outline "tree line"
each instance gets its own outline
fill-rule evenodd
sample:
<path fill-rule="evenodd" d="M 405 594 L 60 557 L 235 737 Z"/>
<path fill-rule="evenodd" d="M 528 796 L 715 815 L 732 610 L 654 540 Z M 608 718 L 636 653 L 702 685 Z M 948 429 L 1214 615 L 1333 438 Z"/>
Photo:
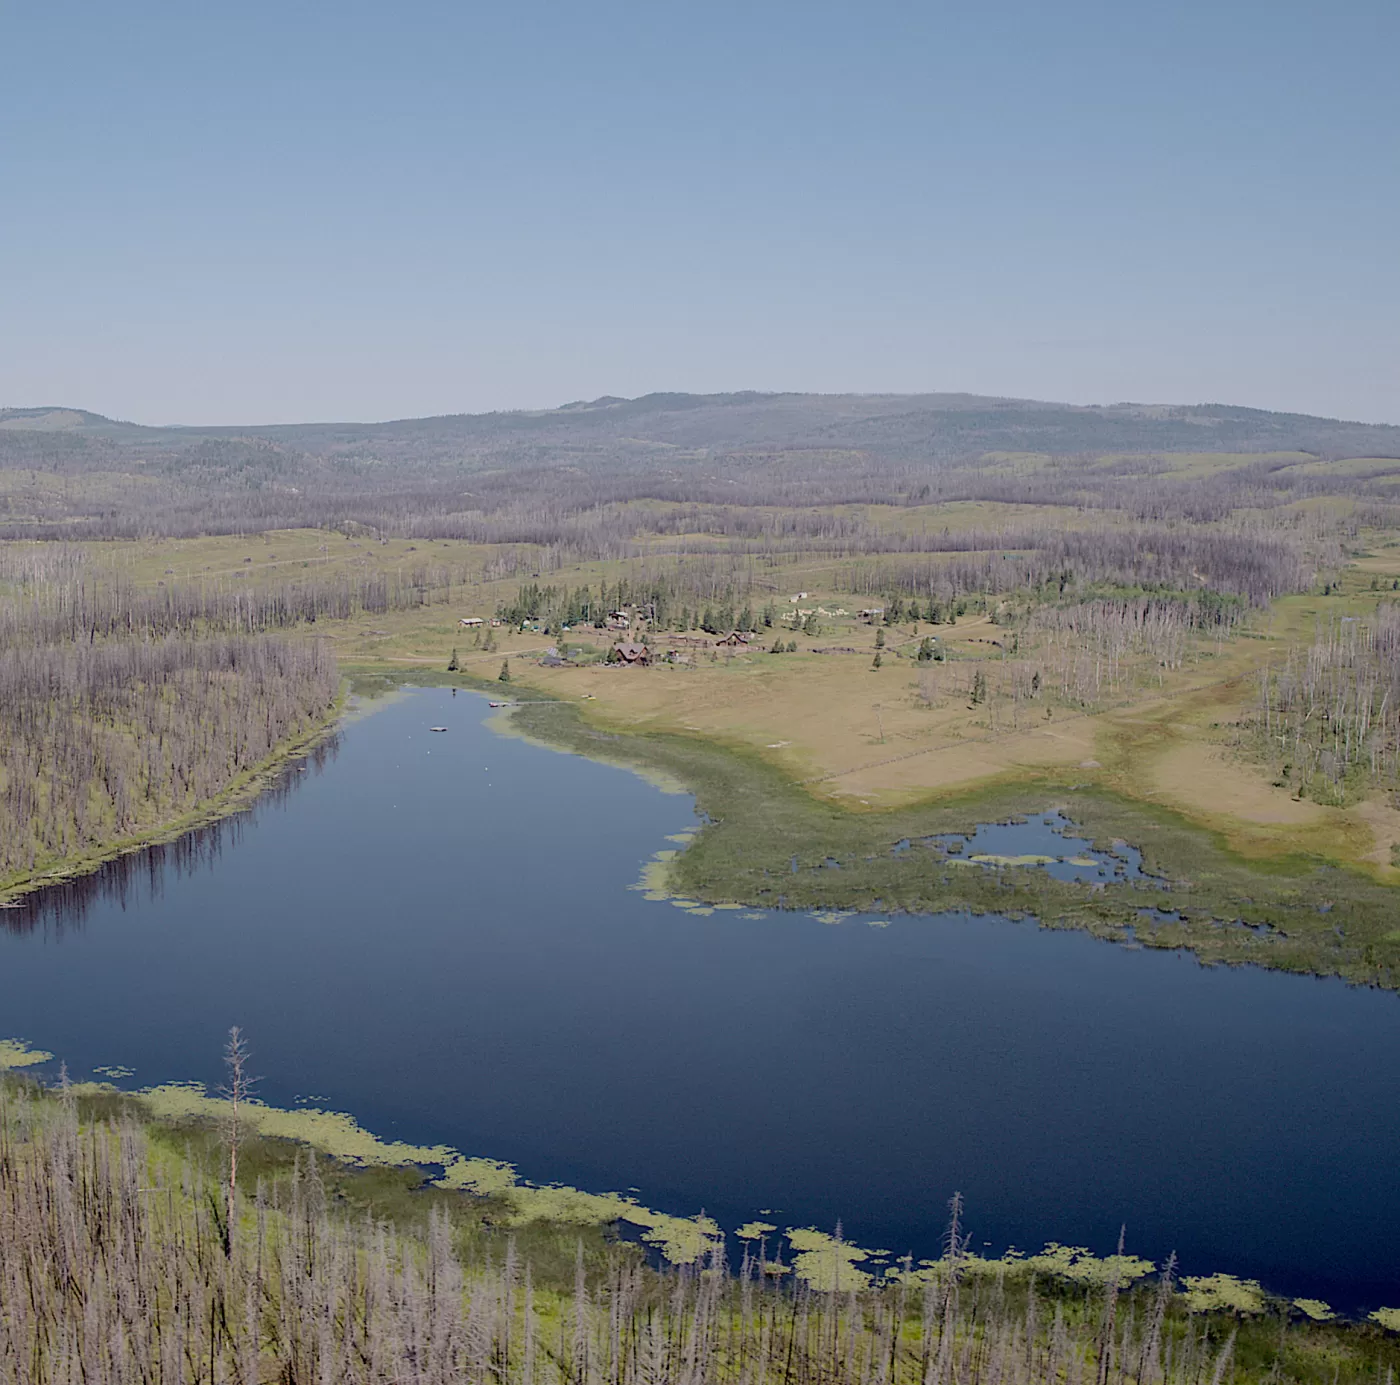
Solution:
<path fill-rule="evenodd" d="M 334 659 L 322 641 L 293 642 L 276 636 L 220 636 L 202 639 L 133 637 L 100 642 L 11 648 L 0 651 L 0 878 L 27 875 L 176 819 L 214 797 L 288 741 L 311 730 L 325 718 L 337 697 L 339 678 Z"/>
<path fill-rule="evenodd" d="M 1400 607 L 1387 600 L 1366 617 L 1333 618 L 1319 626 L 1310 645 L 1291 649 L 1282 664 L 1264 668 L 1259 677 L 1256 727 L 1272 763 L 1278 768 L 1280 783 L 1326 802 L 1343 802 L 1349 791 L 1377 784 L 1400 785 Z"/>
<path fill-rule="evenodd" d="M 669 1271 L 650 1268 L 635 1247 L 621 1244 L 585 1259 L 581 1237 L 571 1279 L 539 1273 L 508 1232 L 495 1232 L 467 1200 L 436 1203 L 416 1228 L 349 1216 L 335 1206 L 314 1158 L 299 1160 L 289 1176 L 248 1187 L 193 1160 L 155 1151 L 145 1129 L 126 1116 L 83 1124 L 73 1095 L 43 1096 L 0 1086 L 0 1379 L 16 1382 L 82 1381 L 121 1385 L 200 1380 L 216 1385 L 333 1381 L 353 1385 L 400 1381 L 431 1385 L 1114 1385 L 1221 1385 L 1223 1381 L 1349 1384 L 1391 1379 L 1397 1352 L 1383 1325 L 1318 1324 L 1326 1304 L 1267 1303 L 1257 1284 L 1220 1275 L 1177 1281 L 1171 1261 L 1154 1280 L 1140 1277 L 1153 1267 L 1121 1253 L 1100 1260 L 1064 1246 L 1021 1261 L 987 1262 L 970 1253 L 956 1198 L 943 1257 L 875 1281 L 853 1273 L 840 1238 L 793 1232 L 793 1250 L 824 1260 L 795 1285 L 790 1265 L 764 1254 L 760 1228 L 745 1228 L 745 1252 L 735 1268 L 717 1243 L 698 1264 Z"/>
<path fill-rule="evenodd" d="M 351 571 L 254 586 L 228 580 L 187 580 L 154 588 L 138 587 L 117 576 L 99 575 L 82 562 L 76 575 L 58 581 L 34 577 L 19 583 L 8 598 L 0 594 L 0 642 L 6 645 L 92 642 L 113 639 L 265 633 L 315 623 L 319 618 L 344 620 L 361 613 L 381 614 L 449 602 L 468 585 L 460 567 L 423 562 L 394 571 Z"/>
<path fill-rule="evenodd" d="M 946 600 L 968 593 L 1004 594 L 1020 590 L 1058 595 L 1095 586 L 1130 588 L 1143 592 L 1209 592 L 1242 598 L 1260 608 L 1279 595 L 1308 589 L 1317 570 L 1301 545 L 1280 534 L 1262 533 L 1241 527 L 1218 529 L 1153 527 L 1066 529 L 1048 528 L 976 536 L 976 548 L 949 547 L 944 558 L 893 557 L 853 562 L 842 576 L 849 590 L 866 596 L 899 591 Z"/>
<path fill-rule="evenodd" d="M 207 821 L 173 838 L 155 841 L 139 850 L 118 855 L 96 871 L 65 878 L 22 896 L 0 911 L 0 929 L 22 934 L 42 929 L 61 932 L 82 927 L 89 912 L 103 901 L 114 901 L 123 909 L 134 908 L 160 890 L 168 873 L 178 877 L 208 869 L 228 848 L 235 847 L 260 814 L 279 807 L 301 784 L 303 773 L 317 773 L 336 756 L 342 742 L 336 733 L 318 737 L 285 771 L 263 786 L 247 811 Z"/>
<path fill-rule="evenodd" d="M 276 633 L 325 614 L 424 600 L 432 575 L 354 575 L 266 590 L 187 585 L 145 589 L 95 576 L 80 549 L 59 545 L 24 549 L 0 546 L 0 885 L 102 853 L 115 843 L 166 827 L 215 798 L 289 741 L 304 736 L 325 721 L 338 696 L 339 674 L 327 642 Z"/>

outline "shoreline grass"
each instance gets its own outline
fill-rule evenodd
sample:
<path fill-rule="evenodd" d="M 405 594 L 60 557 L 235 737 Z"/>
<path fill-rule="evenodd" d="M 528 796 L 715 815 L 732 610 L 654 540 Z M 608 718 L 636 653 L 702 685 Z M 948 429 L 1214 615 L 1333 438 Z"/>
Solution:
<path fill-rule="evenodd" d="M 912 807 L 856 811 L 813 795 L 751 749 L 669 732 L 624 732 L 592 726 L 580 705 L 552 700 L 518 684 L 512 686 L 512 730 L 553 748 L 622 766 L 665 783 L 686 785 L 706 822 L 692 842 L 663 865 L 667 892 L 713 905 L 916 914 L 957 911 L 1036 919 L 1042 927 L 1078 929 L 1112 941 L 1191 951 L 1205 964 L 1249 964 L 1400 990 L 1400 933 L 1395 924 L 1395 890 L 1361 873 L 1300 852 L 1261 860 L 1236 853 L 1220 835 L 1170 809 L 1078 780 L 1074 771 L 1042 771 L 946 792 Z M 893 851 L 897 844 L 1054 809 L 1063 810 L 1101 850 L 1123 841 L 1141 850 L 1149 881 L 1112 881 L 1093 887 L 1058 880 L 1031 866 L 957 870 L 931 850 Z M 405 684 L 457 686 L 498 694 L 498 686 L 466 674 L 391 673 L 351 669 L 363 689 Z"/>
<path fill-rule="evenodd" d="M 492 1380 L 498 1385 L 654 1385 L 684 1381 L 918 1385 L 937 1380 L 992 1385 L 1095 1379 L 1109 1385 L 1198 1385 L 1202 1379 L 1340 1385 L 1391 1379 L 1400 1359 L 1400 1312 L 1382 1309 L 1350 1322 L 1319 1301 L 1278 1299 L 1231 1275 L 1175 1276 L 1124 1253 L 1098 1258 L 1070 1246 L 993 1262 L 968 1253 L 959 1200 L 952 1202 L 947 1251 L 935 1262 L 904 1262 L 876 1281 L 859 1273 L 868 1254 L 814 1229 L 789 1231 L 786 1261 L 768 1223 L 740 1227 L 738 1267 L 717 1247 L 702 1266 L 658 1267 L 604 1226 L 493 1224 L 491 1201 L 415 1184 L 412 1170 L 352 1169 L 289 1142 L 248 1135 L 239 1140 L 238 1183 L 228 1188 L 227 1123 L 152 1121 L 135 1100 L 114 1092 L 49 1091 L 26 1079 L 0 1080 L 0 1273 L 28 1287 L 0 1312 L 0 1357 L 29 1363 L 29 1378 L 275 1380 Z"/>

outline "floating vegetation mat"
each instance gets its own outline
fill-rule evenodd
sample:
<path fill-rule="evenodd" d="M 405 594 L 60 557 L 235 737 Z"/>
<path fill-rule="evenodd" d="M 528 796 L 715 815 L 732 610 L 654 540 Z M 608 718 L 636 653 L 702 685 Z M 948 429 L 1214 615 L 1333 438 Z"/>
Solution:
<path fill-rule="evenodd" d="M 349 1114 L 308 1107 L 289 1110 L 250 1100 L 240 1105 L 240 1118 L 261 1136 L 301 1142 L 353 1167 L 420 1167 L 435 1174 L 431 1181 L 439 1187 L 496 1199 L 505 1208 L 505 1220 L 512 1225 L 536 1221 L 581 1225 L 606 1225 L 623 1221 L 640 1229 L 641 1238 L 673 1264 L 694 1264 L 723 1242 L 718 1224 L 703 1216 L 686 1218 L 653 1211 L 632 1198 L 613 1193 L 594 1194 L 563 1185 L 538 1186 L 521 1180 L 514 1166 L 498 1160 L 466 1156 L 447 1145 L 424 1146 L 385 1140 L 365 1129 Z M 228 1102 L 210 1095 L 203 1085 L 194 1082 L 164 1084 L 131 1094 L 157 1119 L 222 1121 L 228 1118 Z M 0 1066 L 25 1066 L 50 1060 L 52 1055 L 32 1050 L 17 1040 L 0 1045 Z M 75 1086 L 77 1092 L 116 1090 L 104 1083 Z"/>
<path fill-rule="evenodd" d="M 53 1060 L 54 1054 L 32 1048 L 22 1040 L 14 1039 L 2 1039 L 0 1043 L 0 1071 L 16 1070 L 39 1065 Z"/>
<path fill-rule="evenodd" d="M 240 1104 L 239 1121 L 261 1136 L 304 1144 L 352 1168 L 422 1168 L 432 1186 L 494 1200 L 493 1220 L 510 1226 L 534 1222 L 581 1226 L 630 1225 L 644 1242 L 672 1265 L 712 1266 L 724 1260 L 725 1233 L 708 1215 L 681 1217 L 649 1209 L 632 1197 L 616 1193 L 595 1194 L 565 1185 L 537 1185 L 521 1180 L 514 1166 L 501 1160 L 467 1156 L 452 1147 L 383 1140 L 345 1113 L 310 1107 L 288 1110 L 251 1099 Z M 1048 1280 L 1089 1289 L 1128 1289 L 1160 1268 L 1150 1260 L 1121 1253 L 1098 1257 L 1087 1248 L 1052 1242 L 1032 1256 L 1013 1248 L 997 1258 L 969 1252 L 962 1241 L 938 1259 L 893 1258 L 889 1251 L 867 1249 L 813 1227 L 788 1227 L 780 1237 L 776 1223 L 754 1220 L 735 1229 L 749 1264 L 763 1277 L 788 1276 L 816 1292 L 847 1295 L 887 1283 L 932 1291 L 959 1279 L 991 1278 L 999 1282 Z M 122 1091 L 109 1081 L 68 1085 L 73 1096 L 120 1094 L 136 1100 L 153 1120 L 227 1123 L 230 1104 L 195 1082 L 169 1083 L 134 1092 Z M 1220 1273 L 1181 1277 L 1176 1293 L 1189 1313 L 1223 1313 L 1246 1319 L 1269 1312 L 1279 1304 L 1254 1280 Z M 54 1061 L 54 1055 L 13 1038 L 0 1041 L 0 1070 L 28 1069 Z M 1286 1300 L 1291 1310 L 1318 1324 L 1337 1318 L 1330 1305 L 1316 1298 Z M 1368 1319 L 1388 1331 L 1400 1333 L 1400 1308 L 1373 1309 Z M 790 1263 L 768 1253 L 769 1238 L 786 1245 Z M 125 1076 L 131 1069 L 109 1064 L 99 1071 Z"/>

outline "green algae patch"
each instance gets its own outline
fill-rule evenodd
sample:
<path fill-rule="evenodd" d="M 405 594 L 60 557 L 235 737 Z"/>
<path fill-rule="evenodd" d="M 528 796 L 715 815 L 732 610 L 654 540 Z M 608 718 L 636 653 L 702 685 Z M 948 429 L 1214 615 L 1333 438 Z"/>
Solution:
<path fill-rule="evenodd" d="M 644 1228 L 641 1240 L 656 1247 L 667 1260 L 674 1264 L 694 1264 L 722 1249 L 722 1235 L 715 1221 L 702 1215 L 692 1218 L 682 1218 L 656 1213 L 634 1205 L 621 1218 Z"/>
<path fill-rule="evenodd" d="M 858 1263 L 870 1259 L 871 1252 L 845 1242 L 836 1237 L 812 1228 L 790 1229 L 785 1233 L 794 1254 L 792 1268 L 795 1278 L 820 1292 L 844 1293 L 862 1290 L 869 1286 L 873 1278 L 871 1274 L 856 1267 Z"/>
<path fill-rule="evenodd" d="M 647 900 L 654 902 L 663 902 L 672 898 L 668 886 L 670 863 L 677 853 L 673 852 L 659 853 L 643 864 L 638 880 L 628 888 L 642 893 Z"/>
<path fill-rule="evenodd" d="M 505 1162 L 483 1158 L 468 1158 L 459 1155 L 446 1163 L 443 1175 L 434 1181 L 436 1186 L 446 1189 L 471 1192 L 480 1196 L 500 1195 L 515 1187 L 517 1176 L 513 1166 Z"/>
<path fill-rule="evenodd" d="M 760 1221 L 752 1221 L 738 1228 L 735 1233 L 736 1237 L 746 1240 L 754 1240 L 759 1239 L 777 1230 L 775 1225 Z"/>
<path fill-rule="evenodd" d="M 16 1039 L 0 1039 L 0 1071 L 16 1070 L 38 1065 L 53 1060 L 54 1055 L 48 1052 L 31 1048 L 25 1041 Z"/>
<path fill-rule="evenodd" d="M 511 1211 L 505 1219 L 509 1224 L 521 1224 L 532 1221 L 544 1221 L 576 1225 L 600 1225 L 623 1219 L 636 1204 L 618 1194 L 591 1194 L 565 1185 L 531 1186 L 514 1180 L 501 1192 Z"/>
<path fill-rule="evenodd" d="M 411 1165 L 448 1165 L 462 1160 L 462 1156 L 447 1146 L 418 1146 L 402 1142 L 386 1142 L 363 1128 L 349 1115 L 312 1108 L 289 1111 L 251 1100 L 240 1105 L 240 1118 L 260 1135 L 305 1143 L 345 1163 L 358 1167 L 399 1167 Z M 148 1089 L 135 1094 L 153 1115 L 167 1120 L 194 1119 L 227 1119 L 228 1102 L 208 1095 L 206 1089 L 199 1083 L 172 1083 Z"/>
<path fill-rule="evenodd" d="M 913 1284 L 939 1283 L 954 1271 L 964 1276 L 1006 1278 L 1046 1277 L 1067 1285 L 1098 1289 L 1114 1286 L 1124 1288 L 1152 1273 L 1156 1267 L 1152 1261 L 1129 1255 L 1094 1256 L 1087 1248 L 1051 1242 L 1039 1253 L 1031 1256 L 1012 1248 L 1000 1257 L 984 1257 L 974 1253 L 963 1253 L 954 1260 L 947 1258 L 921 1261 L 918 1268 L 906 1267 L 890 1269 L 886 1278 Z"/>
<path fill-rule="evenodd" d="M 693 1264 L 723 1246 L 718 1224 L 703 1215 L 689 1218 L 657 1212 L 617 1193 L 594 1194 L 563 1185 L 538 1186 L 520 1181 L 514 1165 L 493 1159 L 466 1156 L 447 1145 L 423 1146 L 378 1138 L 347 1114 L 311 1108 L 288 1110 L 249 1100 L 240 1106 L 240 1120 L 261 1136 L 304 1143 L 354 1168 L 440 1167 L 442 1173 L 431 1181 L 435 1187 L 494 1199 L 502 1210 L 492 1218 L 509 1226 L 537 1222 L 597 1227 L 623 1221 L 641 1228 L 643 1241 L 656 1247 L 671 1264 Z M 154 1118 L 169 1120 L 225 1120 L 229 1113 L 228 1102 L 212 1096 L 198 1083 L 170 1083 L 132 1094 Z M 28 1056 L 31 1051 L 15 1041 L 5 1041 L 30 1062 L 46 1061 L 51 1055 Z M 117 1091 L 106 1084 L 85 1084 L 81 1092 L 93 1095 Z"/>
<path fill-rule="evenodd" d="M 1325 1301 L 1305 1298 L 1292 1299 L 1292 1306 L 1301 1312 L 1311 1320 L 1317 1322 L 1325 1322 L 1334 1320 L 1336 1315 Z"/>
<path fill-rule="evenodd" d="M 1156 1267 L 1153 1262 L 1139 1257 L 1117 1254 L 1099 1258 L 1083 1247 L 1066 1246 L 1052 1242 L 1038 1255 L 1025 1257 L 1020 1262 L 1028 1273 L 1048 1275 L 1068 1283 L 1090 1286 L 1125 1286 L 1153 1272 Z M 1016 1253 L 1009 1252 L 1007 1259 Z"/>
<path fill-rule="evenodd" d="M 1395 1332 L 1400 1332 L 1400 1308 L 1379 1308 L 1368 1315 L 1369 1319 L 1388 1331 Z"/>
<path fill-rule="evenodd" d="M 1043 866 L 1056 863 L 1058 858 L 1041 854 L 1011 855 L 984 853 L 967 857 L 968 861 L 979 865 L 999 867 L 1026 866 Z"/>
<path fill-rule="evenodd" d="M 1184 1277 L 1182 1299 L 1189 1312 L 1231 1312 L 1244 1317 L 1263 1313 L 1265 1306 L 1264 1292 L 1257 1281 L 1239 1278 L 1226 1274 L 1216 1274 L 1209 1276 Z"/>

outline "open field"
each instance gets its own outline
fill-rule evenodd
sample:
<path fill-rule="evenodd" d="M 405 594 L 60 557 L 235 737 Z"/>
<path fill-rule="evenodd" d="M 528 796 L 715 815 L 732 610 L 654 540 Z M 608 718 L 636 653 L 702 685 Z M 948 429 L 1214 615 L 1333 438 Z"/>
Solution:
<path fill-rule="evenodd" d="M 1369 579 L 1400 577 L 1400 552 L 1378 549 L 1341 573 L 1342 596 L 1284 598 L 1251 624 L 1250 638 L 1197 642 L 1181 666 L 1091 705 L 968 705 L 969 680 L 983 667 L 993 680 L 1034 660 L 1005 657 L 1005 629 L 974 613 L 951 625 L 902 625 L 888 629 L 880 670 L 872 670 L 876 628 L 852 618 L 862 599 L 817 583 L 841 565 L 793 561 L 763 572 L 761 590 L 789 611 L 788 586 L 812 593 L 799 607 L 848 613 L 820 618 L 821 634 L 798 638 L 798 654 L 770 655 L 774 628 L 758 631 L 750 649 L 700 657 L 687 666 L 620 669 L 597 663 L 557 669 L 539 668 L 536 656 L 565 637 L 501 628 L 493 633 L 500 652 L 481 653 L 458 623 L 462 614 L 487 614 L 515 596 L 518 577 L 489 579 L 492 551 L 483 545 L 361 542 L 313 533 L 110 547 L 102 560 L 145 584 L 161 582 L 166 567 L 211 578 L 236 574 L 251 584 L 312 569 L 400 571 L 417 560 L 441 563 L 465 579 L 444 604 L 321 624 L 316 632 L 332 642 L 342 663 L 365 669 L 445 668 L 455 648 L 465 669 L 494 671 L 511 656 L 515 680 L 554 697 L 578 699 L 599 727 L 697 733 L 758 752 L 814 795 L 842 800 L 855 808 L 904 806 L 949 789 L 1057 768 L 1076 771 L 1075 779 L 1169 804 L 1208 823 L 1250 854 L 1311 849 L 1392 875 L 1386 845 L 1400 826 L 1384 793 L 1341 808 L 1301 800 L 1240 746 L 1239 725 L 1254 692 L 1251 678 L 1325 618 L 1367 613 L 1374 605 Z M 629 565 L 596 563 L 557 569 L 549 580 L 572 587 L 616 582 Z M 937 633 L 946 661 L 921 665 L 913 659 L 922 637 Z M 611 642 L 604 633 L 581 628 L 566 639 L 603 654 Z"/>
<path fill-rule="evenodd" d="M 0 598 L 15 612 L 64 609 L 68 589 L 119 614 L 110 636 L 285 635 L 312 641 L 358 679 L 460 676 L 491 683 L 506 662 L 518 693 L 572 709 L 573 722 L 540 708 L 525 718 L 540 734 L 580 745 L 598 733 L 669 755 L 719 824 L 670 868 L 690 891 L 718 899 L 760 897 L 758 857 L 783 854 L 782 832 L 763 828 L 741 853 L 715 846 L 729 813 L 719 785 L 738 763 L 762 778 L 766 821 L 790 804 L 788 855 L 849 856 L 857 844 L 920 834 L 917 826 L 1074 801 L 1102 835 L 1154 838 L 1161 869 L 1179 882 L 1198 876 L 1200 919 L 1230 917 L 1272 892 L 1238 874 L 1287 877 L 1298 899 L 1312 899 L 1317 864 L 1343 866 L 1359 939 L 1339 952 L 1298 917 L 1278 963 L 1387 979 L 1394 965 L 1379 919 L 1400 877 L 1400 687 L 1391 692 L 1400 633 L 1400 562 L 1384 447 L 1319 456 L 1318 439 L 1388 442 L 1390 433 L 1285 416 L 1143 409 L 1107 415 L 939 400 L 900 414 L 889 401 L 821 402 L 812 424 L 800 400 L 737 397 L 706 404 L 640 401 L 625 418 L 610 405 L 481 424 L 450 420 L 366 430 L 272 430 L 252 436 L 133 429 L 76 412 L 7 418 L 4 514 L 49 513 L 42 540 L 5 543 Z M 943 885 L 890 888 L 875 868 L 813 879 L 795 892 L 812 905 L 893 900 L 921 909 L 952 898 Z M 1031 874 L 1024 908 L 1117 931 L 1127 916 L 1078 890 L 1062 899 Z M 914 462 L 903 438 L 915 416 L 982 438 L 982 450 Z M 122 505 L 144 505 L 154 481 L 185 507 L 144 521 L 149 534 L 123 538 Z M 532 428 L 571 442 L 544 464 L 523 464 L 516 446 Z M 336 506 L 336 522 L 278 529 L 276 514 Z M 619 667 L 610 651 L 621 638 L 646 641 L 649 667 Z M 1196 927 L 1191 945 L 1230 957 L 1257 944 L 1208 938 Z M 1055 446 L 1000 446 L 994 432 L 1055 440 Z M 963 880 L 952 895 L 991 908 L 982 885 Z M 31 634 L 21 639 L 67 638 L 52 614 Z M 1212 865 L 1182 853 L 1209 841 Z M 1079 446 L 1115 433 L 1134 445 Z M 1297 911 L 1279 894 L 1275 922 Z"/>
<path fill-rule="evenodd" d="M 319 622 L 316 629 L 346 666 L 405 671 L 445 667 L 455 648 L 465 669 L 494 671 L 509 656 L 516 680 L 551 696 L 577 699 L 599 727 L 696 733 L 755 751 L 812 793 L 861 809 L 902 807 L 955 788 L 1073 769 L 1074 779 L 1171 805 L 1210 824 L 1237 848 L 1253 854 L 1308 848 L 1392 876 L 1385 845 L 1398 831 L 1384 794 L 1340 808 L 1300 800 L 1239 746 L 1238 724 L 1248 710 L 1253 675 L 1325 617 L 1367 612 L 1376 602 L 1368 583 L 1400 577 L 1400 552 L 1377 545 L 1340 574 L 1340 595 L 1284 597 L 1250 623 L 1249 638 L 1196 639 L 1175 670 L 1157 670 L 1082 706 L 1072 698 L 1018 701 L 996 696 L 995 687 L 1036 664 L 1035 651 L 1008 656 L 1009 630 L 974 610 L 953 624 L 904 623 L 885 629 L 881 669 L 872 669 L 877 629 L 853 616 L 867 599 L 842 588 L 860 560 L 806 561 L 797 556 L 752 572 L 753 601 L 771 600 L 780 619 L 756 633 L 750 648 L 695 658 L 689 665 L 624 670 L 599 663 L 554 669 L 538 667 L 537 656 L 563 637 L 603 654 L 607 633 L 583 628 L 566 637 L 500 627 L 492 633 L 498 649 L 483 654 L 458 622 L 463 614 L 489 615 L 531 577 L 516 551 L 517 572 L 495 576 L 502 555 L 490 545 L 353 538 L 317 530 L 257 536 L 89 545 L 99 567 L 142 588 L 181 583 L 263 586 L 349 573 L 404 574 L 423 564 L 440 569 L 448 584 L 421 607 Z M 544 574 L 558 586 L 599 588 L 636 571 L 638 561 L 572 564 Z M 821 611 L 817 635 L 804 635 L 781 617 L 795 609 Z M 983 669 L 995 690 L 983 706 L 969 704 L 970 683 Z M 923 638 L 936 634 L 945 660 L 920 664 L 914 657 Z M 797 635 L 797 654 L 766 653 L 776 634 Z M 792 604 L 789 587 L 811 595 Z"/>

